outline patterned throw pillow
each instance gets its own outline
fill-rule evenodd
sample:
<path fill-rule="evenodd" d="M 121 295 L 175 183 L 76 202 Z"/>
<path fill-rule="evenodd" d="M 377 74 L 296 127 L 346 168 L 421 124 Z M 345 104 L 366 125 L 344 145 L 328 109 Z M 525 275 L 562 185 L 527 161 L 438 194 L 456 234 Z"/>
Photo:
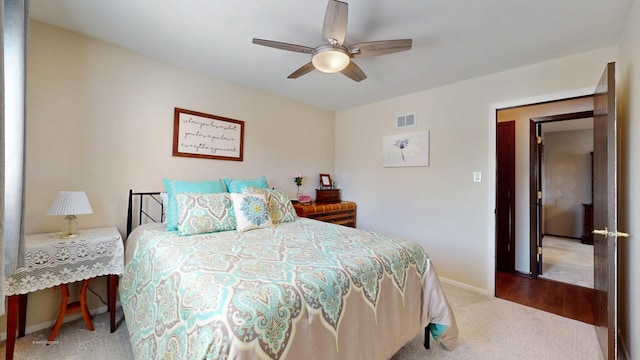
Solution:
<path fill-rule="evenodd" d="M 233 202 L 228 193 L 213 194 L 191 193 L 181 193 L 176 195 L 177 211 L 177 229 L 179 235 L 189 235 L 231 230 L 235 230 L 236 221 L 233 210 Z"/>
<path fill-rule="evenodd" d="M 183 193 L 220 193 L 227 192 L 226 186 L 223 180 L 195 181 L 196 182 L 187 181 L 173 180 L 164 178 L 163 181 L 165 189 L 168 194 L 168 205 L 166 208 L 167 226 L 167 230 L 177 230 L 177 212 L 176 195 Z"/>
<path fill-rule="evenodd" d="M 289 197 L 282 190 L 273 190 L 251 187 L 243 187 L 243 193 L 250 194 L 261 194 L 266 196 L 269 213 L 274 224 L 293 221 L 298 217 Z"/>
<path fill-rule="evenodd" d="M 250 194 L 230 193 L 230 195 L 233 200 L 234 213 L 236 217 L 236 229 L 238 232 L 242 232 L 254 229 L 269 227 L 273 225 L 272 219 L 270 218 L 266 199 L 266 196 L 260 194 L 256 195 Z"/>

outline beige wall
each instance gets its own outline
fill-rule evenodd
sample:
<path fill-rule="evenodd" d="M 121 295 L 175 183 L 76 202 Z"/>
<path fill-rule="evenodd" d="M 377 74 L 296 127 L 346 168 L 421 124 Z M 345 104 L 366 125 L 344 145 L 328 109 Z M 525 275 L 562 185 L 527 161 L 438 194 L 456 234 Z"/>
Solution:
<path fill-rule="evenodd" d="M 346 199 L 358 201 L 358 226 L 409 238 L 426 246 L 441 276 L 482 289 L 492 290 L 494 243 L 495 125 L 497 109 L 587 93 L 593 88 L 605 64 L 617 58 L 617 46 L 499 73 L 335 113 L 335 148 L 334 135 L 333 114 L 163 63 L 120 48 L 37 23 L 32 23 L 28 65 L 27 232 L 56 231 L 60 221 L 43 215 L 58 189 L 81 189 L 88 192 L 95 214 L 80 217 L 81 227 L 116 225 L 123 231 L 127 189 L 150 190 L 160 189 L 162 176 L 197 179 L 222 176 L 247 177 L 266 175 L 273 184 L 295 194 L 290 175 L 298 172 L 314 177 L 320 172 L 334 173 Z M 631 160 L 640 157 L 640 143 L 629 140 L 640 138 L 640 104 L 637 100 L 640 89 L 640 7 L 634 4 L 619 46 L 620 56 L 617 71 L 622 147 L 621 226 L 632 234 L 640 234 L 639 208 L 640 204 L 640 164 Z M 171 115 L 174 105 L 247 121 L 244 163 L 171 158 Z M 394 128 L 394 115 L 417 112 L 418 130 L 431 130 L 431 166 L 416 168 L 381 168 L 381 136 L 404 132 Z M 622 244 L 621 315 L 622 334 L 632 355 L 640 353 L 640 311 L 640 283 L 631 280 L 640 276 L 640 265 L 631 255 L 640 253 L 638 242 L 632 239 Z M 29 324 L 53 318 L 58 294 L 43 291 L 30 296 Z M 483 171 L 482 183 L 472 183 L 472 172 Z"/>
<path fill-rule="evenodd" d="M 344 198 L 358 202 L 358 227 L 381 231 L 414 240 L 426 248 L 440 275 L 452 280 L 492 292 L 494 285 L 493 275 L 495 250 L 495 237 L 493 212 L 495 201 L 495 137 L 496 109 L 548 100 L 550 94 L 557 99 L 567 97 L 568 93 L 587 93 L 594 88 L 606 63 L 616 59 L 617 49 L 613 47 L 503 72 L 339 112 L 336 115 L 336 179 L 341 186 Z M 383 136 L 408 131 L 395 129 L 395 114 L 417 113 L 417 126 L 409 131 L 430 130 L 430 167 L 383 168 L 381 162 Z M 474 171 L 482 171 L 482 183 L 473 182 Z"/>
<path fill-rule="evenodd" d="M 509 107 L 497 111 L 497 122 L 515 120 L 516 130 L 516 199 L 515 222 L 516 229 L 515 254 L 515 270 L 526 274 L 530 273 L 530 214 L 529 207 L 530 185 L 529 152 L 530 118 L 577 112 L 593 110 L 593 102 L 592 97 L 584 97 L 575 99 L 532 105 Z M 535 102 L 524 101 L 531 104 Z"/>
<path fill-rule="evenodd" d="M 620 159 L 619 198 L 620 230 L 629 232 L 632 238 L 620 240 L 619 274 L 620 332 L 631 359 L 640 355 L 640 294 L 640 263 L 635 258 L 640 252 L 640 242 L 634 240 L 640 232 L 640 166 L 640 142 L 631 140 L 640 138 L 640 35 L 640 4 L 633 4 L 618 46 L 521 68 L 343 111 L 336 113 L 336 176 L 343 189 L 343 196 L 359 203 L 359 226 L 383 231 L 417 241 L 427 248 L 441 276 L 492 292 L 494 284 L 492 278 L 495 252 L 493 211 L 495 200 L 495 113 L 498 109 L 587 94 L 593 90 L 607 62 L 618 60 L 616 72 L 617 109 L 619 118 Z M 422 168 L 381 168 L 381 139 L 384 135 L 402 132 L 394 128 L 394 115 L 417 112 L 418 125 L 415 130 L 431 130 L 431 166 Z M 483 183 L 472 183 L 472 171 L 483 171 Z"/>
<path fill-rule="evenodd" d="M 584 211 L 583 204 L 588 204 L 592 202 L 591 188 L 592 176 L 591 153 L 593 149 L 593 129 L 584 129 L 580 130 L 549 132 L 544 134 L 544 150 L 542 191 L 543 195 L 542 200 L 546 210 L 543 218 L 545 234 L 581 239 L 583 234 L 584 218 Z"/>
<path fill-rule="evenodd" d="M 128 190 L 147 191 L 162 190 L 162 177 L 190 180 L 227 177 L 238 178 L 253 178 L 265 175 L 270 184 L 294 196 L 297 190 L 292 177 L 299 172 L 310 180 L 302 190 L 312 191 L 320 173 L 332 173 L 334 154 L 334 113 L 287 99 L 234 84 L 150 58 L 119 47 L 33 21 L 29 33 L 27 98 L 26 234 L 60 230 L 62 218 L 45 215 L 58 190 L 85 190 L 95 213 L 79 216 L 79 228 L 115 226 L 124 233 Z M 172 157 L 174 106 L 245 121 L 244 162 Z M 30 295 L 27 326 L 55 319 L 60 295 L 49 289 Z M 93 286 L 106 298 L 104 289 L 106 280 L 101 278 Z M 102 305 L 93 294 L 88 296 L 92 308 Z"/>
<path fill-rule="evenodd" d="M 619 230 L 632 234 L 630 238 L 620 238 L 619 243 L 620 276 L 619 285 L 619 317 L 621 334 L 626 344 L 631 359 L 640 358 L 640 280 L 640 262 L 637 257 L 640 253 L 640 180 L 640 140 L 640 81 L 640 3 L 635 1 L 628 15 L 623 33 L 619 45 L 619 61 L 616 68 L 616 96 L 618 116 L 618 132 L 620 141 L 619 172 Z"/>

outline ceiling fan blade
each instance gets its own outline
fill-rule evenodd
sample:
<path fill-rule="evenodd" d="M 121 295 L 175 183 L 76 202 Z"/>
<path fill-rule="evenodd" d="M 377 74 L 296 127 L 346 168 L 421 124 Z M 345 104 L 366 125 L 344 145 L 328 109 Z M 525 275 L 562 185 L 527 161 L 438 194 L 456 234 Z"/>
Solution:
<path fill-rule="evenodd" d="M 289 79 L 295 79 L 312 71 L 316 69 L 315 68 L 311 62 L 309 62 L 298 69 L 288 76 Z"/>
<path fill-rule="evenodd" d="M 354 58 L 360 57 L 384 55 L 387 54 L 410 50 L 412 46 L 412 39 L 399 39 L 397 40 L 388 40 L 368 42 L 350 45 L 349 47 L 350 51 Z"/>
<path fill-rule="evenodd" d="M 331 39 L 335 40 L 337 45 L 342 45 L 345 39 L 347 27 L 348 15 L 348 4 L 344 2 L 335 0 L 329 0 L 324 20 L 322 34 L 323 39 L 325 42 L 333 44 Z"/>
<path fill-rule="evenodd" d="M 253 38 L 253 43 L 256 44 L 274 48 L 291 51 L 295 52 L 306 53 L 310 54 L 314 49 L 310 47 L 299 45 L 268 40 Z"/>
<path fill-rule="evenodd" d="M 351 61 L 347 67 L 343 70 L 340 72 L 346 76 L 357 82 L 359 82 L 367 78 L 366 74 L 352 61 Z"/>

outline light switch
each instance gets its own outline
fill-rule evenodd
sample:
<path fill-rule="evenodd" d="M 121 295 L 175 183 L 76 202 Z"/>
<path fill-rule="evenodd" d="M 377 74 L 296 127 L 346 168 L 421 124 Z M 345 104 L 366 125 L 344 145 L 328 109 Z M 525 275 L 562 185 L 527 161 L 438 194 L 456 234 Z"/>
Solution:
<path fill-rule="evenodd" d="M 481 171 L 475 171 L 473 174 L 473 181 L 479 183 L 481 182 Z"/>

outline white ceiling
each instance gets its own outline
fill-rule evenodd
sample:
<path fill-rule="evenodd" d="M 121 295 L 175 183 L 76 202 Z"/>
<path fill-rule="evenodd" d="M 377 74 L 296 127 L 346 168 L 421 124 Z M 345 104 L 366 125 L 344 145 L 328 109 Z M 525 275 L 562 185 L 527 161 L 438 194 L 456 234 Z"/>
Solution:
<path fill-rule="evenodd" d="M 286 79 L 289 74 L 310 60 L 309 55 L 255 45 L 251 42 L 254 37 L 314 47 L 321 43 L 321 31 L 327 0 L 31 0 L 30 14 L 31 18 L 125 47 L 168 62 L 184 66 L 241 84 L 294 99 L 329 110 L 339 110 L 370 103 L 488 74 L 617 44 L 631 0 L 349 0 L 349 19 L 345 44 L 350 44 L 368 41 L 407 38 L 413 38 L 413 48 L 406 52 L 354 60 L 369 77 L 359 84 L 340 74 L 325 74 L 315 71 L 298 79 Z"/>

